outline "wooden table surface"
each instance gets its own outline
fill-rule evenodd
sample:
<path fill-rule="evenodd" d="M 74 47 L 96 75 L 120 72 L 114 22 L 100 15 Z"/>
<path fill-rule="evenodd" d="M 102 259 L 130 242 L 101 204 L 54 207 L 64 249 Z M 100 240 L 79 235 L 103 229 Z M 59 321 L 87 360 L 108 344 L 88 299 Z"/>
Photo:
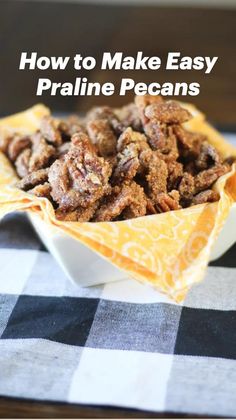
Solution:
<path fill-rule="evenodd" d="M 187 415 L 174 413 L 157 413 L 145 411 L 123 409 L 119 408 L 103 407 L 95 407 L 72 404 L 63 404 L 31 401 L 9 398 L 0 398 L 0 418 L 202 418 L 202 416 Z M 203 416 L 206 418 L 210 418 L 211 417 Z"/>
<path fill-rule="evenodd" d="M 209 119 L 221 126 L 228 128 L 236 128 L 236 86 L 235 82 L 236 68 L 236 10 L 216 10 L 164 7 L 120 7 L 81 5 L 70 3 L 58 3 L 14 1 L 0 1 L 0 43 L 1 47 L 0 70 L 0 89 L 1 95 L 0 114 L 4 115 L 21 110 L 34 104 L 38 100 L 35 96 L 37 78 L 42 75 L 38 72 L 20 72 L 18 68 L 21 51 L 36 51 L 41 55 L 72 55 L 77 52 L 98 57 L 104 51 L 122 51 L 128 55 L 133 55 L 139 50 L 148 55 L 159 55 L 164 58 L 168 51 L 180 51 L 185 55 L 200 55 L 219 56 L 219 60 L 211 75 L 206 76 L 201 72 L 191 72 L 187 73 L 175 72 L 168 73 L 168 80 L 173 81 L 194 81 L 195 79 L 201 83 L 201 95 L 194 98 L 194 102 L 205 111 Z M 93 407 L 29 401 L 9 398 L 0 398 L 0 418 L 34 417 L 61 418 L 107 418 L 178 417 L 178 415 L 163 413 L 158 414 L 140 411 Z M 49 97 L 47 94 L 42 100 L 55 111 L 83 111 L 95 104 L 104 102 L 104 98 Z M 104 72 L 96 71 L 85 74 L 90 80 L 103 82 L 109 80 L 117 84 L 123 75 L 120 71 Z M 166 80 L 166 74 L 161 70 L 157 75 L 152 72 L 132 72 L 128 75 L 138 81 L 153 81 L 158 78 L 159 83 Z M 43 77 L 48 77 L 56 81 L 69 81 L 78 76 L 71 68 L 61 73 L 46 71 Z M 124 99 L 117 96 L 105 97 L 107 104 L 118 106 L 123 103 Z M 125 100 L 130 100 L 130 95 Z"/>

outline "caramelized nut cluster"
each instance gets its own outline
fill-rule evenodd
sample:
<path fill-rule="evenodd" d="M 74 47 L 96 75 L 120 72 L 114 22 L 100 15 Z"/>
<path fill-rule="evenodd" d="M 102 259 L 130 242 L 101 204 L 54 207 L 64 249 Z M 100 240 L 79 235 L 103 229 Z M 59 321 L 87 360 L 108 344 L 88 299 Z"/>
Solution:
<path fill-rule="evenodd" d="M 8 157 L 14 166 L 19 177 L 18 187 L 39 197 L 46 197 L 53 204 L 58 219 L 67 221 L 94 222 L 122 220 L 174 210 L 208 202 L 213 202 L 219 199 L 218 195 L 212 188 L 215 181 L 230 169 L 229 163 L 223 162 L 217 151 L 202 134 L 189 132 L 182 125 L 192 117 L 189 112 L 174 101 L 165 101 L 160 97 L 145 96 L 135 97 L 135 102 L 120 109 L 105 107 L 93 108 L 82 120 L 75 116 L 62 120 L 55 119 L 51 116 L 43 117 L 39 131 L 30 136 L 21 136 L 17 133 L 0 139 L 0 148 Z"/>

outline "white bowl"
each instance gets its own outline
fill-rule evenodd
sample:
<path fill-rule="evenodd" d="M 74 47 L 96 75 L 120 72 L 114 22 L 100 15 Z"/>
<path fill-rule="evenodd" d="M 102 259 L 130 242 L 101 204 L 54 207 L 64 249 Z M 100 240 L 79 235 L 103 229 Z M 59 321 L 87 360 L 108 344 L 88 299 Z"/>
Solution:
<path fill-rule="evenodd" d="M 215 245 L 214 246 L 211 255 L 210 261 L 213 261 L 221 257 L 236 241 L 236 202 L 231 208 L 230 212 L 226 221 L 219 235 Z"/>
<path fill-rule="evenodd" d="M 70 280 L 80 286 L 84 287 L 117 281 L 125 278 L 126 277 L 125 273 L 106 260 L 94 251 L 68 235 L 60 231 L 55 227 L 49 228 L 47 224 L 36 214 L 30 214 L 29 217 L 33 227 L 47 249 L 49 250 Z"/>
<path fill-rule="evenodd" d="M 96 253 L 70 236 L 60 232 L 55 226 L 50 230 L 47 225 L 38 215 L 30 214 L 29 218 L 36 232 L 48 250 L 49 250 L 70 280 L 80 286 L 84 287 L 117 281 L 127 277 L 125 273 Z M 231 209 L 230 213 L 213 249 L 210 260 L 212 261 L 222 256 L 236 241 L 236 204 L 234 204 Z"/>

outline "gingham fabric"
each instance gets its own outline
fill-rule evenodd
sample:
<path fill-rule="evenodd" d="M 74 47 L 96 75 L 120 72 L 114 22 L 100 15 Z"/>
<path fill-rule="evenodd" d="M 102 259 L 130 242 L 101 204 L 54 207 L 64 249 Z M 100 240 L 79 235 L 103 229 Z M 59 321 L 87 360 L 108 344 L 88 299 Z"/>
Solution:
<path fill-rule="evenodd" d="M 182 413 L 191 415 L 236 416 L 236 246 L 208 268 L 205 281 L 192 289 L 182 305 L 175 304 L 149 287 L 129 279 L 101 286 L 84 289 L 70 283 L 55 261 L 39 241 L 25 215 L 14 214 L 2 219 L 0 226 L 0 395 L 13 397 L 86 404 L 117 406 L 167 412 Z"/>

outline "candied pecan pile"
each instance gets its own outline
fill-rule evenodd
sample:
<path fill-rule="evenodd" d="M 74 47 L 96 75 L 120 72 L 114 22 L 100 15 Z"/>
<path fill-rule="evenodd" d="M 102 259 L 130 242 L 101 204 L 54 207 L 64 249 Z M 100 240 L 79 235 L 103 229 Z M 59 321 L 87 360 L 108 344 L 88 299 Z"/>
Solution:
<path fill-rule="evenodd" d="M 18 183 L 19 188 L 37 196 L 49 199 L 54 207 L 58 219 L 68 221 L 93 222 L 122 220 L 174 210 L 208 202 L 213 202 L 219 199 L 218 195 L 212 188 L 215 181 L 230 169 L 229 162 L 223 162 L 217 151 L 202 134 L 189 132 L 182 125 L 191 118 L 191 114 L 174 101 L 165 101 L 160 97 L 144 96 L 135 97 L 135 102 L 120 109 L 113 109 L 104 106 L 92 109 L 83 119 L 73 116 L 63 120 L 55 119 L 51 116 L 43 117 L 39 131 L 30 136 L 21 136 L 17 133 L 0 139 L 0 148 L 9 158 L 21 179 Z"/>

